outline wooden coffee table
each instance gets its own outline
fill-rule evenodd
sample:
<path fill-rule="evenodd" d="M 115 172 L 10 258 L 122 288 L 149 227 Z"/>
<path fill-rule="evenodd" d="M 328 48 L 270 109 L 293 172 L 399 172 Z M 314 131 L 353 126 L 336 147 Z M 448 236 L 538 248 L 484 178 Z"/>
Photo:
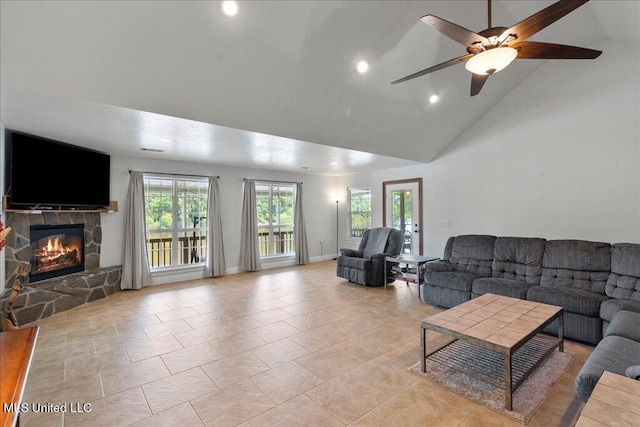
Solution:
<path fill-rule="evenodd" d="M 427 358 L 452 367 L 459 368 L 454 361 L 460 358 L 460 352 L 472 350 L 487 353 L 482 357 L 476 358 L 477 364 L 466 373 L 505 388 L 505 401 L 507 410 L 512 410 L 512 400 L 513 392 L 557 347 L 559 351 L 563 352 L 563 308 L 556 306 L 491 294 L 486 294 L 445 311 L 421 320 L 421 344 L 422 348 L 421 371 L 425 373 Z M 449 335 L 453 339 L 444 346 L 427 353 L 426 348 L 426 329 Z M 539 333 L 555 320 L 559 321 L 557 337 Z"/>
<path fill-rule="evenodd" d="M 604 371 L 602 375 L 591 394 L 575 426 L 580 427 L 599 425 L 613 426 L 618 425 L 640 425 L 640 382 L 636 380 L 607 371 Z"/>

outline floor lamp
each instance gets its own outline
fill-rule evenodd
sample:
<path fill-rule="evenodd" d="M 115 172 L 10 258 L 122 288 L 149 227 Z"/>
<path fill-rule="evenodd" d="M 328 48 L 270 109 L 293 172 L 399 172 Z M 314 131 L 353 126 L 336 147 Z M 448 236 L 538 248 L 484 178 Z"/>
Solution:
<path fill-rule="evenodd" d="M 338 214 L 339 200 L 336 200 L 336 259 L 338 258 L 339 254 L 339 218 Z"/>

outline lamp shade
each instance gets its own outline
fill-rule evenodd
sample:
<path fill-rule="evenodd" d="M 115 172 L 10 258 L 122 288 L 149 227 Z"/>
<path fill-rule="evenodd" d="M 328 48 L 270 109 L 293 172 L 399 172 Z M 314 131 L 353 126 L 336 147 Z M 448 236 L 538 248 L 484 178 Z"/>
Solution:
<path fill-rule="evenodd" d="M 491 75 L 507 67 L 516 57 L 518 53 L 516 49 L 508 47 L 498 47 L 484 51 L 475 55 L 465 63 L 465 68 L 472 73 L 480 75 Z"/>

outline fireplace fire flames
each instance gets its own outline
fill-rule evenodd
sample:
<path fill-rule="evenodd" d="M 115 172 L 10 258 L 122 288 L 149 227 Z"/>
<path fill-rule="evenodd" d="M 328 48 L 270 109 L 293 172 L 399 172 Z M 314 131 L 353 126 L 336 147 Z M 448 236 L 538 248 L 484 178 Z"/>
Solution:
<path fill-rule="evenodd" d="M 74 266 L 80 262 L 80 251 L 77 244 L 72 244 L 65 246 L 61 241 L 59 237 L 49 237 L 46 244 L 39 249 L 35 250 L 33 257 L 35 261 L 35 273 L 39 273 L 49 271 L 56 269 L 70 267 Z"/>
<path fill-rule="evenodd" d="M 41 225 L 31 227 L 31 261 L 30 282 L 42 280 L 75 272 L 84 271 L 84 241 L 83 224 L 77 225 L 57 225 L 53 226 Z"/>

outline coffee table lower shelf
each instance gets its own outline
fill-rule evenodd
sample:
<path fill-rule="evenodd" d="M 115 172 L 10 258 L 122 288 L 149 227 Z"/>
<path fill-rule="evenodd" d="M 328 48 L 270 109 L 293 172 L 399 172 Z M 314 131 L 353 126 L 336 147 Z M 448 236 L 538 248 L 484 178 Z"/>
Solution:
<path fill-rule="evenodd" d="M 480 380 L 505 390 L 505 359 L 502 354 L 473 344 L 473 343 L 456 339 L 442 348 L 428 355 L 427 359 L 461 372 L 469 376 Z M 538 334 L 516 351 L 512 356 L 512 391 L 515 391 L 558 345 L 557 337 L 542 334 Z"/>

